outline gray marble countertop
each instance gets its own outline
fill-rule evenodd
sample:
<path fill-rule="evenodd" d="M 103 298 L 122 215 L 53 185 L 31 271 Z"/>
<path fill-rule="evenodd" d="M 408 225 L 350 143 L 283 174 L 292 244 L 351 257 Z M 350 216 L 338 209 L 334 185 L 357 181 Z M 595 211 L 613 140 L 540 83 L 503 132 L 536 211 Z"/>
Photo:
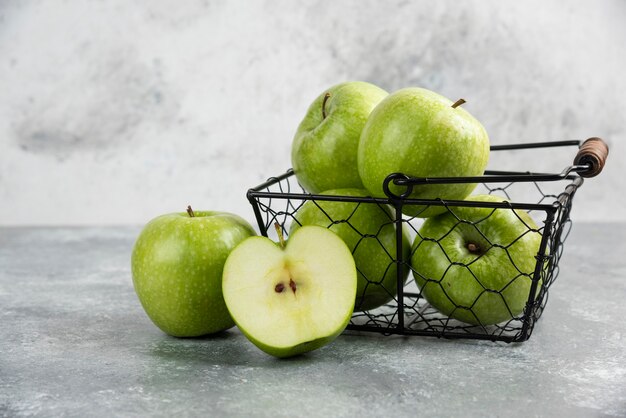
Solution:
<path fill-rule="evenodd" d="M 552 288 L 546 310 L 528 342 L 515 344 L 346 333 L 331 344 L 307 355 L 287 360 L 274 359 L 255 348 L 235 329 L 205 339 L 177 339 L 164 335 L 148 320 L 135 296 L 130 275 L 130 252 L 139 228 L 0 228 L 0 416 L 289 416 L 525 416 L 626 416 L 626 244 L 626 224 L 575 223 L 566 245 L 559 277 Z"/>

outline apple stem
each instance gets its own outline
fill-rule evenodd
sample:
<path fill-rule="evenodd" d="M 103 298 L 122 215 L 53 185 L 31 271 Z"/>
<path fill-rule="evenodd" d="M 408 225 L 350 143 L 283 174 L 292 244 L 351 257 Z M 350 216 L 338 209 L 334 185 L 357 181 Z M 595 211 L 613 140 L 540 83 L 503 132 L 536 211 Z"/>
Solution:
<path fill-rule="evenodd" d="M 450 107 L 455 108 L 456 108 L 461 105 L 467 102 L 462 98 L 460 98 Z"/>
<path fill-rule="evenodd" d="M 331 94 L 327 92 L 328 93 L 325 93 L 322 104 L 322 113 L 323 119 L 325 119 L 327 115 L 326 112 L 326 104 L 328 100 L 331 96 Z"/>
<path fill-rule="evenodd" d="M 285 247 L 285 242 L 283 234 L 281 225 L 277 222 L 276 221 L 274 225 L 279 239 L 280 246 L 284 249 Z"/>
<path fill-rule="evenodd" d="M 469 242 L 471 243 L 468 243 L 467 247 L 470 252 L 475 254 L 480 252 L 480 248 L 477 244 L 473 243 Z"/>
<path fill-rule="evenodd" d="M 195 217 L 195 214 L 192 209 L 190 205 L 188 205 L 187 209 L 187 213 L 188 213 L 190 217 Z"/>

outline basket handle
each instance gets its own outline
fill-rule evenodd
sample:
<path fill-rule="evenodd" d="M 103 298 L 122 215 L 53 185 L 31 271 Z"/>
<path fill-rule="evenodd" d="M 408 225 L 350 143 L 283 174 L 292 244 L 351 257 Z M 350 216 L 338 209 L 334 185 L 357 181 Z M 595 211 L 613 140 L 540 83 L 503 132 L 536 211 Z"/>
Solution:
<path fill-rule="evenodd" d="M 583 177 L 587 178 L 597 176 L 603 170 L 609 151 L 608 145 L 601 138 L 593 137 L 584 141 L 574 159 L 574 165 L 588 165 L 589 169 L 578 173 Z"/>

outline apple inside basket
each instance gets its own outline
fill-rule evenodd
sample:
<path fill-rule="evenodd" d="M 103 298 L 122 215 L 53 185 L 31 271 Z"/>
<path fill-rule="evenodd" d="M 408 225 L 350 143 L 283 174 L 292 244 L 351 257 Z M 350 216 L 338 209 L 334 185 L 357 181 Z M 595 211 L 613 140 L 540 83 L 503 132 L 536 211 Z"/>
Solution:
<path fill-rule="evenodd" d="M 594 169 L 595 162 L 581 157 L 587 146 L 583 144 L 574 164 L 557 174 L 486 170 L 482 176 L 445 178 L 411 178 L 400 173 L 391 174 L 382 183 L 385 196 L 373 197 L 363 190 L 349 188 L 332 190 L 317 194 L 305 193 L 291 170 L 248 191 L 248 198 L 253 208 L 261 233 L 266 236 L 275 234 L 274 224 L 278 223 L 286 238 L 305 225 L 325 226 L 342 238 L 352 252 L 357 271 L 357 289 L 353 315 L 347 329 L 393 334 L 424 335 L 449 338 L 468 338 L 510 342 L 527 340 L 546 305 L 548 292 L 559 271 L 558 265 L 571 224 L 570 213 L 575 192 Z M 478 184 L 473 194 L 465 200 L 452 200 L 415 198 L 419 189 L 439 184 L 454 185 Z M 580 146 L 580 141 L 556 142 L 491 146 L 491 151 L 537 152 L 537 148 L 561 149 L 565 146 Z"/>

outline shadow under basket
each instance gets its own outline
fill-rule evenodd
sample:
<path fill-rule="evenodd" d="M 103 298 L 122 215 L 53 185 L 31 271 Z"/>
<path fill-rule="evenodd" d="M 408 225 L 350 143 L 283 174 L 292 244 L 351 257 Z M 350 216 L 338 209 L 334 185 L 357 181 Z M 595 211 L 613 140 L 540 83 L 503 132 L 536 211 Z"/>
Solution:
<path fill-rule="evenodd" d="M 379 268 L 376 273 L 357 268 L 361 283 L 356 303 L 371 293 L 384 296 L 382 305 L 362 310 L 357 306 L 347 329 L 382 333 L 519 342 L 527 340 L 546 306 L 550 288 L 559 274 L 559 262 L 563 254 L 563 246 L 571 228 L 570 213 L 575 193 L 583 183 L 583 177 L 591 177 L 600 173 L 608 156 L 608 146 L 600 138 L 591 138 L 583 142 L 579 140 L 491 146 L 493 162 L 497 163 L 497 153 L 503 151 L 528 154 L 521 161 L 536 160 L 538 153 L 579 147 L 572 164 L 559 173 L 546 173 L 488 170 L 479 177 L 415 178 L 399 173 L 389 174 L 383 185 L 386 196 L 378 197 L 306 193 L 298 184 L 294 172 L 290 170 L 248 191 L 247 197 L 252 206 L 261 233 L 277 240 L 276 223 L 287 238 L 291 229 L 299 225 L 303 208 L 315 206 L 314 210 L 322 214 L 323 225 L 331 229 L 349 228 L 353 254 L 357 260 L 360 249 L 380 246 L 377 253 Z M 472 194 L 488 194 L 500 197 L 498 201 L 465 201 L 413 198 L 413 193 L 425 185 L 475 183 L 477 187 Z M 450 253 L 445 240 L 462 228 L 469 229 L 482 240 L 483 252 L 462 260 Z M 492 218 L 502 215 L 506 210 L 518 224 L 519 234 L 502 241 L 494 237 L 488 225 Z M 436 235 L 425 235 L 424 220 L 418 213 L 434 208 L 444 212 L 440 216 L 447 216 L 449 231 Z M 420 245 L 429 245 L 448 266 L 439 267 L 437 274 L 424 273 L 420 267 L 425 252 L 420 250 Z M 491 280 L 481 276 L 485 269 L 477 266 L 491 263 L 488 258 L 498 252 L 499 274 L 510 274 L 499 278 L 498 287 L 487 285 Z M 537 253 L 522 260 L 516 256 L 514 247 L 530 235 L 536 235 Z M 372 210 L 385 214 L 382 223 L 373 229 L 363 226 L 357 213 Z M 474 290 L 468 300 L 455 295 L 454 287 L 460 280 Z M 486 310 L 489 306 L 505 315 L 492 320 Z M 461 214 L 470 212 L 485 214 L 468 219 Z M 434 299 L 436 293 L 439 302 L 428 303 Z M 517 297 L 511 297 L 514 286 Z M 389 229 L 393 230 L 390 242 Z"/>

